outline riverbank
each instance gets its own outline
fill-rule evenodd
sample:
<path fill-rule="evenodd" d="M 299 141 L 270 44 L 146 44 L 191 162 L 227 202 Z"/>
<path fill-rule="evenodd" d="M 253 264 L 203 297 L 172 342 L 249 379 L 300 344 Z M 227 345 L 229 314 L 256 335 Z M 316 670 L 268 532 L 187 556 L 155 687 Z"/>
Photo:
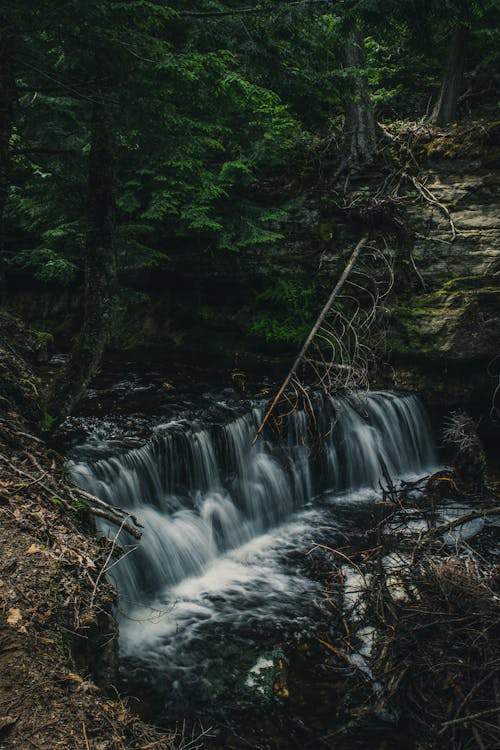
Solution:
<path fill-rule="evenodd" d="M 409 488 L 382 497 L 377 482 L 380 472 L 364 442 L 371 444 L 375 424 L 387 459 L 403 454 L 415 463 L 413 442 L 416 438 L 427 464 L 434 461 L 424 416 L 413 397 L 375 393 L 363 406 L 373 414 L 371 428 L 348 408 L 339 445 L 347 441 L 353 455 L 365 444 L 363 456 L 346 474 L 373 488 L 358 497 L 320 495 L 300 513 L 277 515 L 267 534 L 258 525 L 256 543 L 246 536 L 240 549 L 224 549 L 219 559 L 209 560 L 205 575 L 188 576 L 172 589 L 155 618 L 150 610 L 141 622 L 123 621 L 125 639 L 166 628 L 167 672 L 180 678 L 193 666 L 196 678 L 184 695 L 166 673 L 157 681 L 123 672 L 117 682 L 117 627 L 112 614 L 115 594 L 103 575 L 117 560 L 113 543 L 95 540 L 93 517 L 77 498 L 61 457 L 33 432 L 32 418 L 42 386 L 36 375 L 37 340 L 9 323 L 10 339 L 2 350 L 3 383 L 14 352 L 22 352 L 23 373 L 16 379 L 20 389 L 1 390 L 5 414 L 0 423 L 0 461 L 2 490 L 0 538 L 4 549 L 1 572 L 2 636 L 0 698 L 0 741 L 7 748 L 69 748 L 77 750 L 138 750 L 196 746 L 200 720 L 213 729 L 198 742 L 218 749 L 311 747 L 413 750 L 420 739 L 426 748 L 455 746 L 442 725 L 463 718 L 449 727 L 454 737 L 468 727 L 466 716 L 483 710 L 484 693 L 478 689 L 458 708 L 475 684 L 455 668 L 438 672 L 432 688 L 444 698 L 445 714 L 423 732 L 412 717 L 413 706 L 426 707 L 422 696 L 407 700 L 408 688 L 422 672 L 418 660 L 425 657 L 428 628 L 418 649 L 407 646 L 418 642 L 408 630 L 408 619 L 425 607 L 433 580 L 432 607 L 439 601 L 439 587 L 445 573 L 449 594 L 432 628 L 446 636 L 432 640 L 431 662 L 437 666 L 442 653 L 447 663 L 455 654 L 454 609 L 462 607 L 464 584 L 487 594 L 497 586 L 494 559 L 468 567 L 474 542 L 466 535 L 464 548 L 446 548 L 441 534 L 413 554 L 411 544 L 425 536 L 425 527 L 457 518 L 470 498 L 466 491 L 458 499 L 441 494 L 433 505 L 427 496 L 417 504 Z M 158 527 L 171 534 L 177 507 L 185 525 L 192 505 L 179 506 L 179 481 L 204 491 L 193 473 L 197 464 L 211 478 L 233 454 L 242 458 L 252 433 L 248 413 L 269 396 L 269 386 L 253 387 L 244 397 L 231 387 L 216 390 L 197 373 L 166 377 L 119 372 L 121 380 L 107 374 L 98 381 L 67 430 L 65 441 L 82 443 L 85 427 L 94 438 L 94 452 L 81 451 L 79 460 L 117 466 L 122 459 L 121 485 L 112 490 L 112 477 L 107 473 L 110 495 L 122 506 L 123 483 L 134 459 L 136 491 L 144 462 L 143 491 L 156 482 L 150 470 L 163 464 L 161 445 L 173 425 L 176 506 L 155 517 Z M 268 448 L 257 457 L 275 477 L 266 498 L 266 513 L 279 512 L 282 492 L 275 497 L 278 475 Z M 482 675 L 475 649 L 468 662 L 478 679 L 495 682 L 496 656 L 490 653 L 488 675 Z M 484 524 L 476 554 L 489 556 L 497 527 Z M 312 458 L 299 442 L 292 452 L 295 481 Z M 145 720 L 172 726 L 187 718 L 190 738 L 149 727 Z M 134 491 L 128 500 L 141 503 L 139 522 L 152 516 L 145 493 Z M 481 614 L 492 612 L 473 597 L 474 634 L 481 630 Z M 141 721 L 117 695 L 115 689 L 137 697 Z M 220 515 L 206 539 L 223 536 L 225 515 Z M 410 419 L 395 451 L 394 437 L 401 419 Z M 217 479 L 207 500 L 213 512 L 217 501 Z M 210 448 L 217 452 L 224 444 L 228 452 L 222 464 Z M 187 525 L 182 540 L 172 536 L 171 542 L 190 544 Z M 385 564 L 396 556 L 402 560 L 402 570 Z M 237 485 L 235 473 L 228 465 L 229 488 Z M 163 560 L 162 578 L 169 572 L 168 560 Z M 394 524 L 409 532 L 394 535 Z M 401 587 L 410 593 L 407 599 L 399 597 Z M 184 454 L 175 454 L 176 439 Z"/>
<path fill-rule="evenodd" d="M 112 613 L 115 593 L 102 574 L 112 552 L 110 542 L 95 539 L 93 521 L 84 504 L 73 502 L 70 482 L 64 468 L 64 460 L 34 433 L 34 417 L 40 415 L 39 395 L 41 386 L 34 369 L 39 353 L 39 341 L 18 322 L 2 314 L 0 332 L 0 352 L 2 416 L 0 422 L 0 626 L 0 747 L 7 748 L 54 750 L 139 750 L 143 748 L 167 750 L 181 745 L 181 738 L 144 725 L 113 690 L 117 663 L 117 629 Z"/>

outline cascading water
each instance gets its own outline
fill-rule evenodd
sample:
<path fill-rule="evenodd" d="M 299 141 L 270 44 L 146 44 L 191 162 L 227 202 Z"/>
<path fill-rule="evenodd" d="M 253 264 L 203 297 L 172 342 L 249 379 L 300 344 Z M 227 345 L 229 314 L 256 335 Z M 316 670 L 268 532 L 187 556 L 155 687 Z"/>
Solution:
<path fill-rule="evenodd" d="M 88 444 L 68 462 L 76 483 L 95 495 L 138 516 L 144 525 L 143 540 L 110 571 L 120 594 L 121 655 L 128 664 L 169 674 L 170 685 L 182 692 L 200 670 L 199 647 L 217 632 L 256 631 L 260 626 L 282 631 L 290 625 L 306 628 L 316 585 L 306 578 L 296 561 L 298 548 L 304 551 L 317 537 L 345 525 L 343 507 L 374 499 L 384 472 L 394 479 L 427 471 L 435 462 L 433 443 L 424 410 L 416 397 L 374 391 L 361 399 L 328 399 L 316 394 L 314 407 L 321 439 L 319 452 L 311 446 L 305 412 L 290 414 L 284 439 L 275 443 L 263 440 L 250 447 L 263 412 L 260 405 L 223 425 L 181 420 L 156 426 L 154 437 L 144 446 L 106 457 L 88 456 Z"/>

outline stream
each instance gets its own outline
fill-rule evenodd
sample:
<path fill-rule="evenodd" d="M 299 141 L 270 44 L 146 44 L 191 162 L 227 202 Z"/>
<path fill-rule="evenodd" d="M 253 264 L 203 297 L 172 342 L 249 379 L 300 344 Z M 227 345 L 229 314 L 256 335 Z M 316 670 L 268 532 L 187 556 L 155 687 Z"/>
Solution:
<path fill-rule="evenodd" d="M 432 471 L 438 462 L 426 412 L 416 396 L 382 391 L 332 399 L 315 392 L 311 397 L 321 447 L 319 451 L 303 410 L 291 414 L 281 441 L 267 436 L 250 447 L 264 412 L 266 397 L 259 392 L 243 398 L 231 389 L 207 389 L 187 398 L 188 385 L 174 386 L 156 375 L 110 384 L 89 394 L 81 415 L 72 421 L 73 445 L 68 453 L 68 465 L 75 481 L 86 490 L 134 514 L 145 527 L 139 544 L 122 531 L 117 540 L 126 553 L 108 572 L 119 593 L 117 614 L 120 630 L 120 690 L 142 698 L 145 717 L 166 724 L 186 716 L 227 715 L 244 707 L 280 702 L 272 690 L 286 664 L 286 695 L 297 714 L 303 711 L 322 737 L 328 729 L 328 704 L 341 689 L 306 644 L 330 632 L 332 625 L 312 551 L 316 545 L 343 545 L 351 531 L 369 520 L 385 476 L 410 479 Z M 287 740 L 270 739 L 270 730 L 261 728 L 263 747 L 293 747 Z M 376 748 L 375 733 L 351 747 Z M 101 522 L 100 532 L 113 538 L 118 530 Z M 221 746 L 240 747 L 233 737 Z M 393 747 L 413 747 L 401 741 Z M 114 417 L 107 416 L 112 405 Z"/>

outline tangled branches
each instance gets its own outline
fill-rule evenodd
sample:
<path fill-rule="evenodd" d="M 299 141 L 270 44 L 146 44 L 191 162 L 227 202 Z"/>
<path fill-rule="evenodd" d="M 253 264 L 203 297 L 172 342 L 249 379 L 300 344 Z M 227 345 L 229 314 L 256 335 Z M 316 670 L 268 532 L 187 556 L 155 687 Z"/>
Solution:
<path fill-rule="evenodd" d="M 374 245 L 369 245 L 360 258 L 333 305 L 329 310 L 313 341 L 310 349 L 304 359 L 304 369 L 311 385 L 321 388 L 326 394 L 343 393 L 368 389 L 371 374 L 377 370 L 380 358 L 385 349 L 386 333 L 384 326 L 385 301 L 393 288 L 394 276 L 392 257 Z"/>
<path fill-rule="evenodd" d="M 445 442 L 454 447 L 460 451 L 471 450 L 474 446 L 477 439 L 476 425 L 469 415 L 462 411 L 454 411 L 445 421 L 445 427 L 443 431 L 443 437 Z"/>
<path fill-rule="evenodd" d="M 373 577 L 369 599 L 377 603 L 376 614 L 381 634 L 374 659 L 375 673 L 383 688 L 378 701 L 407 717 L 416 735 L 427 739 L 431 746 L 448 747 L 458 750 L 499 747 L 500 738 L 500 656 L 498 650 L 500 631 L 498 596 L 500 592 L 499 569 L 473 557 L 450 556 L 439 561 L 423 554 L 418 560 L 392 571 L 392 583 L 385 577 Z"/>
<path fill-rule="evenodd" d="M 286 378 L 263 418 L 253 442 L 255 443 L 271 416 L 275 428 L 279 433 L 288 416 L 302 409 L 310 419 L 309 426 L 314 427 L 317 422 L 311 400 L 308 394 L 308 387 L 319 388 L 328 396 L 339 393 L 350 393 L 368 390 L 370 373 L 376 368 L 378 358 L 385 345 L 385 332 L 379 325 L 382 319 L 380 313 L 384 311 L 384 301 L 391 291 L 394 280 L 392 260 L 389 255 L 373 245 L 368 245 L 366 236 L 359 242 Z"/>
<path fill-rule="evenodd" d="M 363 681 L 371 680 L 373 689 L 362 710 L 368 716 L 374 712 L 402 719 L 423 748 L 430 750 L 447 747 L 457 750 L 500 748 L 500 623 L 499 612 L 500 590 L 500 567 L 481 553 L 481 535 L 495 534 L 496 526 L 485 521 L 500 517 L 498 499 L 490 492 L 487 506 L 480 510 L 465 512 L 470 500 L 457 476 L 449 472 L 441 473 L 386 489 L 381 506 L 383 518 L 368 534 L 370 548 L 344 552 L 343 579 L 353 577 L 358 582 L 354 610 L 351 603 L 352 593 L 345 587 L 344 619 L 350 620 L 348 638 L 343 646 L 350 663 L 360 663 Z M 468 531 L 474 525 L 479 537 L 471 544 Z M 372 633 L 368 654 L 366 650 L 366 634 Z"/>
<path fill-rule="evenodd" d="M 453 461 L 456 471 L 469 485 L 478 490 L 484 489 L 485 455 L 477 431 L 477 426 L 473 419 L 463 411 L 455 411 L 447 418 L 443 432 L 444 441 L 456 451 Z"/>

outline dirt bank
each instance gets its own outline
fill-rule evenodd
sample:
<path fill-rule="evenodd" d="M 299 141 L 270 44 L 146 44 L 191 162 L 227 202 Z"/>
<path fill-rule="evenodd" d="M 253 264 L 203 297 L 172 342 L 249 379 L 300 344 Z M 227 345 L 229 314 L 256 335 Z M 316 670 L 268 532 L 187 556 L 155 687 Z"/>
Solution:
<path fill-rule="evenodd" d="M 112 686 L 116 668 L 117 630 L 112 613 L 114 594 L 102 573 L 112 558 L 111 543 L 106 540 L 97 541 L 93 534 L 93 520 L 86 505 L 75 498 L 60 456 L 48 447 L 40 437 L 33 435 L 34 423 L 42 417 L 40 386 L 32 365 L 43 355 L 43 344 L 16 319 L 2 314 L 0 318 L 0 742 L 0 748 L 86 750 L 167 750 L 181 744 L 180 737 L 145 726 L 117 696 Z"/>

